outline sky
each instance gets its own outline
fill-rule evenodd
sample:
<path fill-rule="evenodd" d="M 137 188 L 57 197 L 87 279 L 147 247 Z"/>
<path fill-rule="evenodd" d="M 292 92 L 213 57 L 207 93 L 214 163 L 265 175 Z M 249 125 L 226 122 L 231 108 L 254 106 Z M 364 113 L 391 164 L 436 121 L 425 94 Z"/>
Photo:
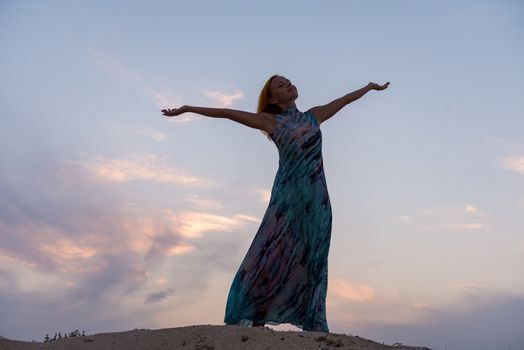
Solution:
<path fill-rule="evenodd" d="M 322 124 L 324 168 L 333 212 L 326 315 L 331 332 L 357 335 L 387 344 L 400 343 L 442 349 L 524 349 L 524 64 L 524 3 L 520 1 L 135 1 L 2 1 L 0 8 L 0 335 L 12 339 L 43 341 L 44 335 L 83 329 L 88 334 L 144 328 L 155 329 L 200 324 L 223 325 L 227 295 L 234 276 L 255 235 L 267 207 L 278 164 L 277 147 L 259 131 L 229 120 L 188 114 L 166 119 L 159 110 L 187 105 L 229 108 L 255 112 L 259 91 L 270 76 L 277 73 L 290 79 L 298 88 L 297 108 L 302 111 L 331 101 L 370 83 L 392 82 L 385 91 L 371 91 Z M 300 331 L 292 325 L 285 324 L 269 328 Z"/>

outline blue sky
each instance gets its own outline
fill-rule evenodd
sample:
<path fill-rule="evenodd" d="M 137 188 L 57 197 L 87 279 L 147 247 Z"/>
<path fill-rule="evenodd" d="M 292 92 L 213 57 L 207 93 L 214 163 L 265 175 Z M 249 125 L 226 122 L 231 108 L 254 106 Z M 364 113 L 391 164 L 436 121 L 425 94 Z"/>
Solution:
<path fill-rule="evenodd" d="M 271 74 L 283 74 L 298 87 L 300 111 L 323 104 L 369 83 L 392 83 L 386 91 L 371 91 L 322 124 L 324 165 L 333 211 L 327 306 L 328 323 L 332 332 L 355 334 L 388 344 L 399 342 L 441 349 L 467 349 L 518 348 L 524 345 L 524 138 L 524 76 L 524 4 L 519 1 L 263 1 L 171 1 L 135 2 L 1 1 L 0 6 L 0 121 L 0 309 L 0 335 L 13 339 L 42 340 L 46 333 L 84 329 L 89 333 L 202 324 L 222 324 L 228 289 L 265 211 L 278 165 L 278 150 L 261 132 L 227 120 L 187 114 L 167 120 L 159 109 L 190 105 L 255 110 L 259 91 Z M 297 329 L 287 324 L 276 329 Z"/>

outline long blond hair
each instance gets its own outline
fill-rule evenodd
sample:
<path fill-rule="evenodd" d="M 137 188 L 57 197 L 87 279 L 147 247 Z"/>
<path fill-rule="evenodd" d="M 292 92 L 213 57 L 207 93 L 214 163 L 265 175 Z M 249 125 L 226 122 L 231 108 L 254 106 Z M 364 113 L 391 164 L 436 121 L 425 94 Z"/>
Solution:
<path fill-rule="evenodd" d="M 280 75 L 275 74 L 268 79 L 264 85 L 260 93 L 258 102 L 257 113 L 264 112 L 275 114 L 278 114 L 282 112 L 282 108 L 275 104 L 271 104 L 270 101 L 271 96 L 270 89 L 270 85 L 273 79 Z M 269 140 L 271 140 L 267 132 L 263 130 L 260 131 L 267 136 Z"/>

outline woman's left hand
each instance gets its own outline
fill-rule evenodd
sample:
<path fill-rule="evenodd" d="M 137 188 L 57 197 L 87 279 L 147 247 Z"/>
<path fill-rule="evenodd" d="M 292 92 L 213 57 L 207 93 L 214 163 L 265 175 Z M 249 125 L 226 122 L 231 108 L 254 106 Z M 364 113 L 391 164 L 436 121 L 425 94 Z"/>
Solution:
<path fill-rule="evenodd" d="M 384 85 L 380 85 L 373 82 L 370 82 L 368 85 L 368 87 L 372 90 L 383 90 L 387 88 L 390 83 L 390 82 L 385 83 Z"/>

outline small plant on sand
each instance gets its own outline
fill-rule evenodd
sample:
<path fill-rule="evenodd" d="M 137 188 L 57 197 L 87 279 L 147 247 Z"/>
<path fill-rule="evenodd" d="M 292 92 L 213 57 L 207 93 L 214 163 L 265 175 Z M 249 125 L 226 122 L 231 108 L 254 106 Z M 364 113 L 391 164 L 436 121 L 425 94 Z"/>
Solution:
<path fill-rule="evenodd" d="M 55 341 L 59 339 L 71 337 L 76 337 L 85 336 L 85 330 L 80 333 L 79 330 L 75 330 L 75 331 L 68 333 L 64 332 L 64 333 L 63 337 L 60 331 L 57 335 L 55 332 L 53 339 L 52 337 L 51 339 L 47 333 L 44 339 L 44 342 L 50 342 Z"/>

